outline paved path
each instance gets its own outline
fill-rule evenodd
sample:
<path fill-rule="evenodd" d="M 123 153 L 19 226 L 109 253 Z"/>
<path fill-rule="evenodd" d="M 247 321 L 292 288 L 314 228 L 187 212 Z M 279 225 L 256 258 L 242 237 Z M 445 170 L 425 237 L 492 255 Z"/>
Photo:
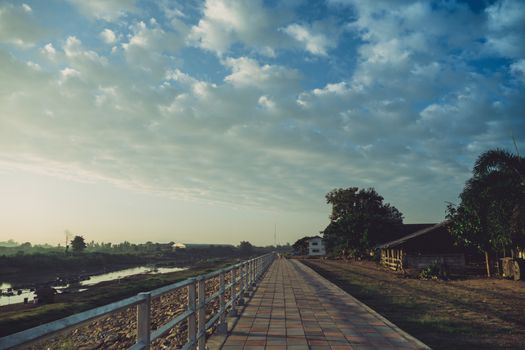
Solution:
<path fill-rule="evenodd" d="M 406 333 L 306 266 L 294 260 L 278 259 L 273 263 L 223 346 L 223 350 L 232 350 L 313 349 L 317 350 L 370 349 L 429 349 L 428 347 Z"/>

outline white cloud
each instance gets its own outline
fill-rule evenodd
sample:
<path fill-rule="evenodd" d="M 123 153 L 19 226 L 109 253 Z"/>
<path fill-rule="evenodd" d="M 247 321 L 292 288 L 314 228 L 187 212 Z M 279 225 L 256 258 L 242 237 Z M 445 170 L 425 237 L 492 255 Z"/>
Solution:
<path fill-rule="evenodd" d="M 41 37 L 46 31 L 38 26 L 35 21 L 31 9 L 26 3 L 18 6 L 10 3 L 0 3 L 0 42 L 5 42 L 26 48 L 33 46 L 37 39 Z"/>
<path fill-rule="evenodd" d="M 245 57 L 238 58 L 229 58 L 225 60 L 225 65 L 232 69 L 232 73 L 224 78 L 225 81 L 236 87 L 242 88 L 247 87 L 255 87 L 263 90 L 282 91 L 282 90 L 293 91 L 297 86 L 300 79 L 300 75 L 298 71 L 275 65 L 259 65 L 256 60 Z"/>
<path fill-rule="evenodd" d="M 100 34 L 100 36 L 104 42 L 108 44 L 112 44 L 115 43 L 117 38 L 115 33 L 110 29 L 106 28 Z"/>
<path fill-rule="evenodd" d="M 80 77 L 80 72 L 70 67 L 67 67 L 60 71 L 61 77 L 64 79 L 62 80 L 66 80 L 73 77 Z"/>
<path fill-rule="evenodd" d="M 164 73 L 164 67 L 166 59 L 166 54 L 172 54 L 178 51 L 184 44 L 185 37 L 186 33 L 170 31 L 164 30 L 153 17 L 147 23 L 143 21 L 136 23 L 130 27 L 132 33 L 128 35 L 128 42 L 122 44 L 126 57 L 130 63 L 137 65 L 140 69 L 150 72 L 155 72 L 155 76 L 160 78 Z"/>
<path fill-rule="evenodd" d="M 41 50 L 42 54 L 44 54 L 48 59 L 53 60 L 55 59 L 56 55 L 56 50 L 52 44 L 51 43 L 47 43 Z"/>
<path fill-rule="evenodd" d="M 128 13 L 132 13 L 137 11 L 136 4 L 137 0 L 113 0 L 109 1 L 105 0 L 91 0 L 87 1 L 81 0 L 67 0 L 73 5 L 84 15 L 91 18 L 100 19 L 107 21 L 114 21 L 124 16 Z"/>
<path fill-rule="evenodd" d="M 502 0 L 496 2 L 487 8 L 489 33 L 487 39 L 487 46 L 493 51 L 501 55 L 508 57 L 525 57 L 525 48 L 523 44 L 525 41 L 525 2 L 517 0 Z"/>
<path fill-rule="evenodd" d="M 70 61 L 74 61 L 78 63 L 84 62 L 88 62 L 98 64 L 107 64 L 107 59 L 99 54 L 92 50 L 87 49 L 83 46 L 81 41 L 75 36 L 69 36 L 63 46 L 63 50 L 66 56 Z"/>
<path fill-rule="evenodd" d="M 101 41 L 68 36 L 60 48 L 43 42 L 39 47 L 44 55 L 54 61 L 37 61 L 38 55 L 29 63 L 0 48 L 0 92 L 0 122 L 1 158 L 20 163 L 36 162 L 58 173 L 73 174 L 172 197 L 219 201 L 248 205 L 295 208 L 322 206 L 323 195 L 334 186 L 375 186 L 400 208 L 417 207 L 409 192 L 440 203 L 454 199 L 466 178 L 472 159 L 484 148 L 508 139 L 509 130 L 525 130 L 521 119 L 525 99 L 514 81 L 505 81 L 509 74 L 487 74 L 472 67 L 466 58 L 476 58 L 485 14 L 474 14 L 458 2 L 447 2 L 448 9 L 435 8 L 424 2 L 352 1 L 356 20 L 345 27 L 352 33 L 339 36 L 331 31 L 329 22 L 312 22 L 275 12 L 263 2 L 207 1 L 201 19 L 187 19 L 182 10 L 157 21 L 143 16 L 129 24 L 124 12 L 114 11 L 112 16 L 90 14 L 91 19 L 120 19 L 112 26 L 97 22 L 91 33 L 95 38 L 107 26 L 123 34 L 114 46 L 120 48 L 114 55 L 96 47 Z M 299 47 L 315 55 L 324 55 L 335 67 L 339 61 L 351 61 L 344 73 L 335 75 L 316 61 L 293 50 L 280 57 L 281 50 Z M 173 19 L 193 21 L 192 43 L 220 55 L 219 59 L 197 50 L 179 51 L 185 44 L 188 29 L 183 22 L 171 23 Z M 524 69 L 522 59 L 515 59 L 509 72 L 520 78 Z M 425 210 L 434 219 L 437 204 Z M 473 34 L 472 28 L 479 28 L 481 33 Z M 332 50 L 340 40 L 341 49 Z"/>
<path fill-rule="evenodd" d="M 516 62 L 512 63 L 510 67 L 513 74 L 524 82 L 525 82 L 525 59 L 523 59 Z"/>
<path fill-rule="evenodd" d="M 329 49 L 336 47 L 336 37 L 328 38 L 325 34 L 320 32 L 316 32 L 313 28 L 309 28 L 308 26 L 297 24 L 292 24 L 284 28 L 284 32 L 289 35 L 297 41 L 304 45 L 305 50 L 309 52 L 314 55 L 326 56 Z"/>
<path fill-rule="evenodd" d="M 30 61 L 27 62 L 28 67 L 29 67 L 37 71 L 40 71 L 41 70 L 41 66 L 37 63 Z"/>
<path fill-rule="evenodd" d="M 286 36 L 278 30 L 291 17 L 287 8 L 270 9 L 265 7 L 261 0 L 238 0 L 234 1 L 218 0 L 205 0 L 203 18 L 191 29 L 190 40 L 205 49 L 215 52 L 220 55 L 226 52 L 235 42 L 239 42 L 247 47 L 267 56 L 275 56 L 275 49 L 287 44 Z"/>

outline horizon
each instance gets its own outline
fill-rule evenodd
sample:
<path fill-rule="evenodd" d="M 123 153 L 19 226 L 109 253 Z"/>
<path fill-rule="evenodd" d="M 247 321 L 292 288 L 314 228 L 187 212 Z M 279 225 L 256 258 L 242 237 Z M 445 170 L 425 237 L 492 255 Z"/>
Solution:
<path fill-rule="evenodd" d="M 96 0 L 4 1 L 0 5 L 0 241 L 63 243 L 65 230 L 97 242 L 181 242 L 238 244 L 245 239 L 258 246 L 273 245 L 275 224 L 278 244 L 291 243 L 306 235 L 316 235 L 328 225 L 330 212 L 324 196 L 334 188 L 371 187 L 403 213 L 405 223 L 442 222 L 448 202 L 456 203 L 478 155 L 489 149 L 525 150 L 525 3 L 518 0 L 425 2 L 409 0 L 394 4 L 389 1 L 332 0 L 320 1 L 204 1 Z"/>

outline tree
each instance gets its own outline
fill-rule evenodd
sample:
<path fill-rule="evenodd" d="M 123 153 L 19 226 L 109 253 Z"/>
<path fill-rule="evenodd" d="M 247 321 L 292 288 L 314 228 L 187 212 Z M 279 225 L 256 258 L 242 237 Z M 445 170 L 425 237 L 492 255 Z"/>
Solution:
<path fill-rule="evenodd" d="M 309 241 L 310 237 L 306 236 L 296 241 L 292 246 L 294 254 L 299 255 L 308 255 L 308 251 Z"/>
<path fill-rule="evenodd" d="M 491 277 L 490 261 L 493 254 L 510 250 L 525 243 L 525 213 L 524 158 L 500 149 L 487 151 L 479 156 L 474 166 L 472 178 L 467 181 L 460 197 L 460 204 L 456 206 L 450 203 L 447 208 L 447 217 L 450 221 L 449 230 L 456 239 L 457 243 L 466 247 L 472 247 L 485 254 L 487 276 Z"/>
<path fill-rule="evenodd" d="M 252 244 L 248 241 L 241 241 L 239 245 L 239 248 L 242 255 L 251 255 L 253 252 L 253 248 Z"/>
<path fill-rule="evenodd" d="M 343 253 L 358 257 L 367 255 L 374 246 L 387 240 L 396 234 L 401 227 L 403 218 L 401 212 L 394 207 L 387 203 L 383 203 L 383 198 L 372 188 L 359 190 L 356 186 L 345 189 L 334 189 L 326 195 L 327 204 L 332 204 L 332 212 L 330 216 L 330 222 L 323 232 L 327 251 L 333 254 Z"/>
<path fill-rule="evenodd" d="M 82 252 L 86 248 L 86 244 L 83 237 L 76 235 L 71 242 L 71 245 L 73 252 Z"/>

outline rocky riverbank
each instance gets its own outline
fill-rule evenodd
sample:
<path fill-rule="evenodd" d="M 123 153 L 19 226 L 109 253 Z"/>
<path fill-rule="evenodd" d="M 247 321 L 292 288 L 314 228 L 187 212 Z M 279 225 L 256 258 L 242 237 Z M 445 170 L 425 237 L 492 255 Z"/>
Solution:
<path fill-rule="evenodd" d="M 43 349 L 58 349 L 65 350 L 74 349 L 85 350 L 106 349 L 110 350 L 127 349 L 136 342 L 136 307 L 131 307 L 121 311 L 98 319 L 73 330 L 53 338 L 42 341 L 27 348 L 32 350 Z M 155 330 L 186 310 L 188 297 L 187 286 L 172 292 L 161 296 L 152 300 L 152 309 L 151 320 L 152 330 Z M 155 350 L 181 348 L 187 340 L 187 321 L 180 323 L 169 331 L 164 337 L 153 342 L 151 348 Z M 206 297 L 208 297 L 219 289 L 219 279 L 215 278 L 206 282 Z M 206 308 L 207 320 L 219 309 L 219 302 L 218 298 Z M 228 290 L 225 297 L 229 298 Z M 229 282 L 229 275 L 225 281 Z"/>

